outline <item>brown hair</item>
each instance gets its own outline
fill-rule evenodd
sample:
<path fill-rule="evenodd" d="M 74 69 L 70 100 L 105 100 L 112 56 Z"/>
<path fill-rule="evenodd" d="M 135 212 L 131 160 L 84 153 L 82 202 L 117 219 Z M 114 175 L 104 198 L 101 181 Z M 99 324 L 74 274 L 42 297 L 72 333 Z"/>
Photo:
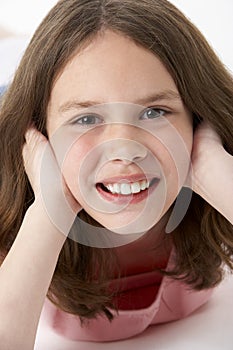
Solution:
<path fill-rule="evenodd" d="M 177 9 L 166 0 L 60 0 L 43 21 L 34 35 L 22 59 L 13 81 L 3 99 L 0 115 L 0 162 L 1 166 L 0 183 L 0 246 L 3 259 L 10 248 L 21 225 L 25 212 L 34 199 L 32 190 L 25 174 L 21 154 L 25 132 L 33 119 L 37 128 L 46 135 L 46 113 L 52 87 L 57 76 L 76 51 L 94 39 L 100 30 L 109 29 L 121 33 L 158 56 L 170 73 L 174 80 L 185 105 L 192 114 L 196 123 L 203 119 L 208 121 L 220 136 L 227 151 L 233 155 L 233 132 L 232 77 L 195 26 Z M 174 278 L 182 279 L 193 288 L 200 290 L 217 285 L 223 279 L 223 263 L 232 269 L 233 227 L 223 216 L 201 198 L 194 194 L 187 213 L 177 230 L 171 234 L 176 251 L 176 265 L 173 271 L 166 272 Z M 111 320 L 111 314 L 108 308 L 111 304 L 111 298 L 106 287 L 110 272 L 106 270 L 106 266 L 111 266 L 108 259 L 115 260 L 111 250 L 86 247 L 71 240 L 67 239 L 62 249 L 48 294 L 49 298 L 63 310 L 78 315 L 82 318 L 91 318 L 102 312 Z M 97 265 L 99 272 L 98 281 L 93 278 Z M 82 213 L 86 220 L 92 222 L 91 218 Z"/>

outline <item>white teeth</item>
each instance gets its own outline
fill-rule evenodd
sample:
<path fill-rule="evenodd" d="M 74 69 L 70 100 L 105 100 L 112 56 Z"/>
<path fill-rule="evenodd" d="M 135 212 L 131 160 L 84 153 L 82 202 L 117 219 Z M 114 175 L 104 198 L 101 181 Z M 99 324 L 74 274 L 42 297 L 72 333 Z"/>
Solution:
<path fill-rule="evenodd" d="M 121 194 L 126 195 L 128 195 L 132 193 L 131 189 L 131 185 L 129 184 L 124 184 L 124 183 L 120 185 L 121 190 Z"/>
<path fill-rule="evenodd" d="M 129 184 L 125 183 L 120 183 L 122 184 L 117 183 L 113 184 L 108 184 L 104 186 L 108 189 L 108 190 L 114 194 L 116 193 L 119 194 L 126 195 L 138 193 L 148 188 L 150 183 L 150 182 L 146 180 L 142 180 L 142 181 Z"/>
<path fill-rule="evenodd" d="M 138 193 L 142 190 L 141 189 L 139 182 L 138 182 L 131 184 L 131 189 L 132 193 Z"/>
<path fill-rule="evenodd" d="M 120 194 L 121 193 L 121 189 L 120 185 L 116 183 L 116 184 L 113 185 L 114 194 L 115 193 Z"/>
<path fill-rule="evenodd" d="M 140 186 L 141 190 L 144 190 L 149 187 L 149 181 L 143 180 L 142 182 L 141 180 Z"/>
<path fill-rule="evenodd" d="M 114 186 L 111 184 L 110 184 L 106 187 L 108 188 L 110 192 L 115 193 L 114 190 Z"/>

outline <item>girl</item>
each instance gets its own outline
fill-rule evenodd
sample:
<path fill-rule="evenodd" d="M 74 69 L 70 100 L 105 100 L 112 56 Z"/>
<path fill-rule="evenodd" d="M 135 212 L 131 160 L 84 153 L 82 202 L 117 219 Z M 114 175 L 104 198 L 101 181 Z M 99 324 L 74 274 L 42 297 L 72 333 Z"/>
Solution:
<path fill-rule="evenodd" d="M 121 1 L 115 0 L 60 0 L 39 27 L 29 45 L 13 80 L 2 100 L 0 123 L 1 187 L 0 244 L 1 248 L 0 291 L 0 340 L 6 349 L 33 349 L 39 317 L 44 303 L 51 327 L 72 340 L 89 340 L 102 341 L 122 339 L 138 334 L 150 325 L 178 319 L 187 315 L 208 300 L 213 288 L 224 278 L 224 265 L 232 269 L 233 238 L 231 201 L 233 190 L 233 137 L 232 78 L 199 32 L 172 4 L 164 0 Z M 193 187 L 193 198 L 183 196 L 177 212 L 176 199 L 183 193 L 191 193 L 184 186 Z"/>

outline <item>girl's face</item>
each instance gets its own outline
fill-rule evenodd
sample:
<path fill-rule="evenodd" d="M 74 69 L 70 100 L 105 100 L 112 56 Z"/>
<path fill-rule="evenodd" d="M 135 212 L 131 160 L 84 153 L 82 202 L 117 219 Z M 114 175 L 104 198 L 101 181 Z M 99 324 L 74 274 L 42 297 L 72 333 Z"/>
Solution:
<path fill-rule="evenodd" d="M 189 169 L 193 130 L 191 117 L 182 101 L 173 79 L 159 59 L 149 51 L 137 45 L 128 38 L 110 31 L 105 31 L 83 50 L 75 55 L 58 77 L 53 87 L 48 108 L 47 131 L 66 182 L 73 195 L 89 215 L 105 227 L 119 233 L 134 233 L 144 232 L 151 228 L 162 218 L 176 198 L 185 181 Z"/>

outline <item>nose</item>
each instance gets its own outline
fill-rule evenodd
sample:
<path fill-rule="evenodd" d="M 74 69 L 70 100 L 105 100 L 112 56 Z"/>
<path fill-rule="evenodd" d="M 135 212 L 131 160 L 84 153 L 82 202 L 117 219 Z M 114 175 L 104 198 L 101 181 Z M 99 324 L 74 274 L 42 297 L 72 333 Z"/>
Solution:
<path fill-rule="evenodd" d="M 128 164 L 138 162 L 146 158 L 148 152 L 146 147 L 142 143 L 139 136 L 140 130 L 136 130 L 136 128 L 131 126 L 124 125 L 118 126 L 114 125 L 114 133 L 112 129 L 107 144 L 106 153 L 107 159 L 112 161 L 119 162 L 123 164 Z"/>

